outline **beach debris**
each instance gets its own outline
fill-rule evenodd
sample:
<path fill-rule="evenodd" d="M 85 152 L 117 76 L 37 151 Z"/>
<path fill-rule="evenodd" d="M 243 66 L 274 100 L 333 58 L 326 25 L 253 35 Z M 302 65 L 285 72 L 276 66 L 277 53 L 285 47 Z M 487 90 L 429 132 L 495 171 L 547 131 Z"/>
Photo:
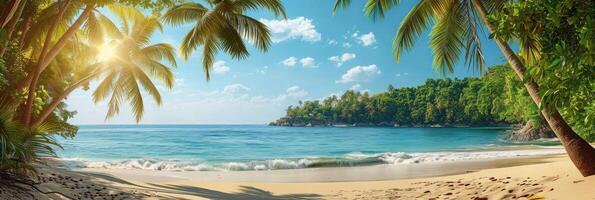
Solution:
<path fill-rule="evenodd" d="M 529 196 L 528 199 L 532 200 L 535 199 L 545 199 L 545 197 L 540 195 L 531 195 L 533 196 Z"/>
<path fill-rule="evenodd" d="M 585 181 L 583 180 L 576 180 L 578 181 L 573 181 L 573 183 L 579 183 Z"/>

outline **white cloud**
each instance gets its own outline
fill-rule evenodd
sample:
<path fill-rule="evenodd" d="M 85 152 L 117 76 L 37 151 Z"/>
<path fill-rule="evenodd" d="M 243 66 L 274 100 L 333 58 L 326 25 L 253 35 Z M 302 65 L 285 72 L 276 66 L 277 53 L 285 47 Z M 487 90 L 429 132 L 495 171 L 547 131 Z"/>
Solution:
<path fill-rule="evenodd" d="M 376 42 L 375 36 L 373 32 L 368 32 L 370 33 L 362 35 L 358 37 L 355 35 L 357 39 L 361 42 L 363 46 L 369 46 L 375 44 Z"/>
<path fill-rule="evenodd" d="M 293 87 L 287 91 L 282 89 L 277 95 L 251 94 L 256 91 L 251 89 L 249 93 L 247 87 L 241 84 L 234 84 L 218 90 L 208 91 L 202 91 L 192 90 L 178 94 L 173 98 L 167 95 L 168 99 L 160 106 L 148 101 L 145 108 L 145 114 L 141 123 L 144 124 L 264 124 L 285 115 L 285 108 L 290 105 L 297 103 L 295 98 L 301 97 L 307 94 L 303 89 Z M 107 102 L 105 101 L 95 104 L 92 100 L 92 90 L 77 90 L 68 98 L 67 103 L 71 109 L 75 110 L 79 113 L 71 121 L 76 124 L 100 124 L 104 123 L 115 124 L 131 124 L 135 123 L 130 107 L 126 104 L 122 105 L 121 109 L 121 113 L 108 121 L 105 121 L 105 113 L 107 110 Z M 92 83 L 92 88 L 96 87 L 97 83 Z M 240 91 L 236 93 L 232 92 Z"/>
<path fill-rule="evenodd" d="M 245 92 L 247 92 L 251 90 L 251 88 L 249 88 L 242 84 L 232 84 L 224 87 L 223 92 L 223 93 L 228 94 L 235 94 Z"/>
<path fill-rule="evenodd" d="M 338 67 L 342 66 L 343 64 L 344 63 L 355 58 L 356 58 L 356 54 L 352 53 L 343 53 L 342 55 L 338 56 L 333 56 L 328 58 L 328 60 L 335 62 Z"/>
<path fill-rule="evenodd" d="M 319 67 L 315 65 L 315 59 L 311 57 L 306 57 L 301 59 L 300 58 L 300 63 L 301 63 L 303 67 L 304 67 L 314 68 Z"/>
<path fill-rule="evenodd" d="M 268 70 L 269 67 L 267 66 L 265 66 L 261 69 L 257 69 L 257 72 L 261 74 L 266 74 Z"/>
<path fill-rule="evenodd" d="M 370 93 L 370 90 L 368 89 L 362 89 L 360 84 L 356 84 L 352 86 L 348 89 L 350 90 L 363 93 Z"/>
<path fill-rule="evenodd" d="M 341 80 L 337 80 L 336 83 L 345 83 L 362 81 L 366 81 L 377 75 L 381 74 L 381 72 L 378 67 L 374 64 L 366 66 L 356 66 L 350 69 L 344 74 L 342 75 Z"/>
<path fill-rule="evenodd" d="M 352 47 L 351 43 L 346 42 L 341 45 L 345 48 L 349 48 Z"/>
<path fill-rule="evenodd" d="M 220 61 L 216 61 L 213 65 L 213 72 L 216 74 L 225 74 L 230 71 L 230 67 L 227 66 L 225 61 L 219 60 Z"/>
<path fill-rule="evenodd" d="M 331 40 L 328 40 L 328 44 L 331 45 L 337 45 L 338 43 L 339 42 L 333 39 L 329 39 Z"/>
<path fill-rule="evenodd" d="M 291 97 L 298 98 L 302 98 L 308 95 L 308 92 L 302 89 L 298 86 L 291 86 L 293 87 L 289 87 L 286 91 L 287 95 Z"/>
<path fill-rule="evenodd" d="M 185 84 L 185 79 L 183 78 L 176 78 L 174 81 L 175 84 L 173 85 L 180 86 L 184 86 Z"/>
<path fill-rule="evenodd" d="M 272 34 L 272 41 L 276 43 L 292 39 L 300 39 L 304 41 L 312 42 L 316 42 L 321 40 L 321 34 L 316 30 L 314 25 L 312 24 L 312 20 L 301 16 L 293 19 L 279 20 L 260 19 L 261 22 L 268 26 Z"/>
<path fill-rule="evenodd" d="M 290 57 L 280 62 L 284 65 L 287 66 L 294 66 L 297 62 L 297 58 L 292 56 L 293 57 Z"/>

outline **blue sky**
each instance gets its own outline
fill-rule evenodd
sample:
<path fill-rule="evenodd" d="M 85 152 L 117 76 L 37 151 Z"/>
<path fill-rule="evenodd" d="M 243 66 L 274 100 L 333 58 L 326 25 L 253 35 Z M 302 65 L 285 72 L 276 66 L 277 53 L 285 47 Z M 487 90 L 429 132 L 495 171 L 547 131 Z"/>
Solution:
<path fill-rule="evenodd" d="M 401 5 L 387 14 L 385 19 L 373 22 L 362 14 L 363 1 L 355 1 L 350 8 L 340 11 L 333 17 L 331 10 L 334 0 L 301 0 L 299 1 L 283 1 L 287 14 L 287 20 L 276 18 L 269 13 L 261 11 L 252 12 L 249 15 L 267 24 L 272 29 L 274 42 L 268 52 L 264 53 L 251 49 L 251 56 L 245 60 L 234 60 L 222 53 L 218 55 L 211 81 L 207 82 L 201 68 L 200 50 L 196 51 L 188 61 L 178 59 L 178 68 L 174 69 L 176 77 L 176 84 L 173 90 L 161 89 L 164 103 L 158 107 L 146 97 L 146 111 L 141 124 L 263 124 L 282 116 L 286 107 L 302 100 L 319 99 L 351 89 L 376 93 L 384 91 L 389 84 L 399 87 L 421 85 L 426 79 L 443 77 L 432 69 L 432 53 L 428 46 L 428 32 L 418 39 L 416 46 L 409 52 L 403 54 L 399 63 L 394 60 L 391 45 L 396 29 L 403 18 L 416 1 L 403 1 Z M 94 104 L 91 100 L 91 91 L 76 91 L 67 100 L 70 109 L 76 110 L 78 114 L 70 121 L 76 124 L 128 124 L 135 123 L 127 107 L 123 108 L 119 116 L 106 121 L 105 116 L 107 109 L 105 103 Z M 177 47 L 191 25 L 178 27 L 165 26 L 164 33 L 154 35 L 153 41 L 170 43 Z M 484 52 L 488 65 L 502 63 L 504 58 L 493 41 L 484 40 Z M 459 62 L 459 66 L 451 77 L 480 76 Z"/>

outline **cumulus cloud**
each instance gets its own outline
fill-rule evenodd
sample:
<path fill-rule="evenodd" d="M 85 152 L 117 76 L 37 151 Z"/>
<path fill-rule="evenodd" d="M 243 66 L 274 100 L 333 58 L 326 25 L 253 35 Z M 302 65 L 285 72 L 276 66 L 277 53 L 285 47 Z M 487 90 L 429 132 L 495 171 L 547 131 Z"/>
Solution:
<path fill-rule="evenodd" d="M 369 46 L 375 44 L 376 42 L 375 36 L 373 32 L 369 32 L 368 34 L 364 34 L 360 36 L 357 36 L 356 34 L 356 38 L 360 41 L 363 46 Z"/>
<path fill-rule="evenodd" d="M 213 72 L 216 74 L 226 74 L 229 70 L 230 72 L 230 67 L 228 67 L 225 61 L 219 60 L 220 61 L 216 61 L 213 65 Z"/>
<path fill-rule="evenodd" d="M 345 83 L 362 81 L 366 81 L 372 78 L 377 75 L 381 74 L 381 72 L 378 67 L 374 64 L 366 66 L 356 66 L 350 69 L 344 74 L 342 75 L 341 79 L 336 81 L 336 83 Z"/>
<path fill-rule="evenodd" d="M 303 67 L 316 68 L 317 66 L 315 64 L 315 59 L 311 57 L 307 57 L 300 59 L 299 63 L 300 62 L 302 65 Z"/>
<path fill-rule="evenodd" d="M 281 60 L 281 64 L 282 64 L 286 66 L 290 66 L 290 67 L 295 65 L 297 62 L 297 58 L 292 56 L 293 57 L 290 57 L 282 61 Z"/>
<path fill-rule="evenodd" d="M 289 87 L 286 91 L 287 95 L 291 97 L 298 98 L 302 98 L 308 95 L 308 92 L 302 89 L 298 86 L 291 86 L 293 87 Z"/>
<path fill-rule="evenodd" d="M 333 56 L 328 58 L 328 60 L 335 62 L 338 67 L 342 66 L 343 64 L 344 63 L 355 58 L 356 58 L 356 54 L 352 53 L 343 53 L 342 55 L 338 56 Z"/>
<path fill-rule="evenodd" d="M 293 19 L 279 20 L 260 19 L 261 22 L 268 26 L 272 34 L 272 41 L 276 43 L 292 39 L 300 39 L 303 41 L 316 42 L 321 40 L 321 35 L 316 29 L 312 22 L 312 20 L 301 16 Z"/>
<path fill-rule="evenodd" d="M 232 84 L 224 87 L 223 92 L 223 93 L 228 94 L 236 94 L 244 92 L 247 92 L 251 90 L 251 88 L 244 86 L 246 85 L 240 84 Z"/>

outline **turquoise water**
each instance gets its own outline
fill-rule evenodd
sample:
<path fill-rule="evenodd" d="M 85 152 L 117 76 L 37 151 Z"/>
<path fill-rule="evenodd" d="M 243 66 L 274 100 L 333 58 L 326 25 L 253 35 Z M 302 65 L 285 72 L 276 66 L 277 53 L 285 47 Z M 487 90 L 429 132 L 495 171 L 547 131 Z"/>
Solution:
<path fill-rule="evenodd" d="M 60 140 L 65 150 L 58 151 L 58 155 L 75 167 L 130 168 L 161 170 L 261 170 L 337 166 L 346 166 L 453 161 L 555 153 L 553 150 L 547 151 L 526 150 L 504 151 L 513 146 L 519 146 L 502 141 L 506 128 L 395 128 L 349 127 L 345 128 L 321 127 L 272 127 L 261 125 L 83 125 L 74 139 Z M 552 143 L 538 143 L 538 145 L 552 145 Z"/>

